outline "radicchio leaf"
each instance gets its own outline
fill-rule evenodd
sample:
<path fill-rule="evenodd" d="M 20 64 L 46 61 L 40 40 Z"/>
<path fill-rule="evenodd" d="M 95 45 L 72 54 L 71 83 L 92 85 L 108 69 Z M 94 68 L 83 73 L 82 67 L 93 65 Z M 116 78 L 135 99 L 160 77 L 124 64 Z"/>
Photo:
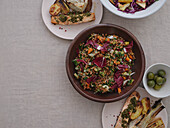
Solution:
<path fill-rule="evenodd" d="M 133 46 L 133 40 L 129 45 L 125 47 L 126 52 L 130 52 L 129 51 Z"/>
<path fill-rule="evenodd" d="M 108 48 L 106 48 L 110 45 L 107 43 L 106 43 L 101 47 L 101 51 L 105 51 L 104 52 L 108 51 Z"/>
<path fill-rule="evenodd" d="M 110 45 L 107 43 L 111 43 L 109 42 L 104 42 L 106 43 L 102 46 L 100 46 L 97 42 L 97 41 L 88 40 L 86 43 L 86 45 L 90 44 L 90 45 L 94 46 L 92 47 L 98 50 L 104 51 L 104 52 L 108 51 L 108 48 L 106 48 Z"/>
<path fill-rule="evenodd" d="M 115 79 L 116 83 L 117 83 L 118 87 L 122 87 L 121 86 L 123 83 L 124 80 L 121 76 L 117 79 Z"/>
<path fill-rule="evenodd" d="M 96 49 L 98 49 L 96 48 L 100 45 L 95 42 L 91 40 L 88 40 L 85 45 L 85 46 L 89 44 L 91 45 Z"/>
<path fill-rule="evenodd" d="M 121 74 L 122 72 L 123 74 L 123 70 L 121 70 L 123 69 L 119 70 L 114 74 L 114 78 L 117 79 L 118 79 Z"/>
<path fill-rule="evenodd" d="M 103 57 L 96 57 L 94 61 L 93 59 L 94 64 L 98 65 L 97 66 L 102 68 L 106 66 L 107 62 L 106 64 L 106 59 Z"/>
<path fill-rule="evenodd" d="M 94 82 L 98 79 L 100 78 L 96 76 L 93 76 L 91 77 L 86 80 L 89 85 L 91 82 Z"/>
<path fill-rule="evenodd" d="M 112 86 L 111 87 L 112 90 L 117 88 L 118 84 L 117 86 L 117 83 L 116 83 Z"/>
<path fill-rule="evenodd" d="M 80 65 L 79 63 L 82 73 L 84 69 L 83 70 L 83 66 L 81 62 Z"/>
<path fill-rule="evenodd" d="M 129 68 L 129 66 L 127 65 L 118 65 L 118 67 L 121 71 L 121 69 Z"/>

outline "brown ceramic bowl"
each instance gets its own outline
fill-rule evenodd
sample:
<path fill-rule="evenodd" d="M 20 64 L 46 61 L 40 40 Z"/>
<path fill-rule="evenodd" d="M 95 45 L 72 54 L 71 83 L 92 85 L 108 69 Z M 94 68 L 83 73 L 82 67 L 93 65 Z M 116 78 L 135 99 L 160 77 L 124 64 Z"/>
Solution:
<path fill-rule="evenodd" d="M 139 42 L 135 36 L 130 32 L 124 28 L 121 27 L 116 25 L 110 24 L 100 24 L 98 25 L 92 26 L 84 30 L 78 34 L 72 42 L 68 50 L 66 60 L 66 68 L 69 79 L 73 86 L 80 94 L 89 99 L 94 101 L 101 102 L 111 102 L 120 100 L 126 97 L 134 91 L 138 86 L 142 79 L 144 73 L 145 67 L 145 58 L 143 50 Z M 136 59 L 135 62 L 134 67 L 133 65 L 132 70 L 136 73 L 133 75 L 134 81 L 132 86 L 129 86 L 122 90 L 123 91 L 119 94 L 114 92 L 103 94 L 94 94 L 94 92 L 93 91 L 85 90 L 81 87 L 79 80 L 76 79 L 73 74 L 75 73 L 74 65 L 72 61 L 73 60 L 74 60 L 77 55 L 76 50 L 81 42 L 85 42 L 88 38 L 91 33 L 100 33 L 100 34 L 104 33 L 111 34 L 115 34 L 124 38 L 125 40 L 134 42 L 133 51 L 135 54 Z"/>

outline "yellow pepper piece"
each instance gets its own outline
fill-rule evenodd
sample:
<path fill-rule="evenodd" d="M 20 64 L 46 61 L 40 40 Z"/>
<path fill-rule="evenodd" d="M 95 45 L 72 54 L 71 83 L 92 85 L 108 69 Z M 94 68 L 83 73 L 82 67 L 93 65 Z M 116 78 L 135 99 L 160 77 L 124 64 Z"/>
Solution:
<path fill-rule="evenodd" d="M 133 2 L 133 0 L 118 0 L 119 3 L 128 3 Z"/>
<path fill-rule="evenodd" d="M 143 8 L 146 8 L 146 2 L 136 2 L 137 4 Z"/>
<path fill-rule="evenodd" d="M 128 7 L 130 6 L 130 3 L 125 4 L 123 5 L 119 3 L 118 5 L 119 9 L 123 11 Z"/>

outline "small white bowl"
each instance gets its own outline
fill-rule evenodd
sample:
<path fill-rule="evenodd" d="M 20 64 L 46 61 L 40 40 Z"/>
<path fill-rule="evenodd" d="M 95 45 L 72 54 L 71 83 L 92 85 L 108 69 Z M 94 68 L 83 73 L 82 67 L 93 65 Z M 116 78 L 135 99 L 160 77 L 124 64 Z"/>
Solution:
<path fill-rule="evenodd" d="M 152 65 L 145 71 L 143 79 L 143 84 L 148 93 L 153 96 L 159 98 L 164 98 L 170 96 L 170 66 L 166 64 L 161 63 L 157 63 Z M 149 87 L 148 88 L 147 81 L 147 76 L 148 72 L 153 72 L 154 74 L 157 73 L 158 69 L 159 70 L 161 69 L 165 70 L 166 74 L 165 79 L 166 77 L 166 81 L 165 83 L 160 90 L 154 90 L 153 88 Z"/>
<path fill-rule="evenodd" d="M 147 8 L 145 10 L 139 11 L 133 14 L 129 13 L 126 13 L 118 10 L 118 8 L 117 8 L 108 0 L 100 0 L 103 5 L 110 11 L 115 14 L 121 17 L 127 18 L 130 19 L 137 19 L 146 17 L 154 13 L 160 9 L 164 4 L 166 1 L 167 0 L 161 0 L 157 1 Z"/>

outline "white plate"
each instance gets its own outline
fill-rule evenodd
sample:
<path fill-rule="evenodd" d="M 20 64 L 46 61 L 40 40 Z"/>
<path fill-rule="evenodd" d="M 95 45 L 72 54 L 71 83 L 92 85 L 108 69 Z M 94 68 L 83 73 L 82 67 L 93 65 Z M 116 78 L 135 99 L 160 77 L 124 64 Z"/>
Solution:
<path fill-rule="evenodd" d="M 102 122 L 103 128 L 114 128 L 115 122 L 116 124 L 117 116 L 119 116 L 119 114 L 123 106 L 126 99 L 121 100 L 116 102 L 110 103 L 105 104 L 103 108 L 102 115 Z M 135 90 L 139 92 L 141 97 L 140 100 L 145 97 L 149 97 L 151 102 L 151 106 L 157 99 L 158 101 L 158 99 L 151 96 L 146 92 L 146 90 L 140 87 L 139 87 Z M 165 128 L 167 128 L 168 124 L 168 117 L 167 113 L 166 108 L 162 110 L 156 117 L 161 117 L 165 125 Z"/>
<path fill-rule="evenodd" d="M 102 18 L 103 12 L 103 7 L 100 1 L 101 0 L 92 0 L 93 3 L 92 6 L 91 12 L 94 12 L 95 13 L 95 17 L 96 17 L 95 21 L 90 22 L 86 23 L 84 23 L 76 25 L 69 25 L 65 26 L 59 25 L 55 25 L 51 24 L 51 20 L 49 12 L 50 6 L 56 1 L 54 0 L 43 0 L 42 5 L 42 17 L 45 24 L 50 31 L 55 35 L 59 37 L 64 39 L 73 40 L 78 33 L 87 27 L 95 24 L 99 24 Z"/>

